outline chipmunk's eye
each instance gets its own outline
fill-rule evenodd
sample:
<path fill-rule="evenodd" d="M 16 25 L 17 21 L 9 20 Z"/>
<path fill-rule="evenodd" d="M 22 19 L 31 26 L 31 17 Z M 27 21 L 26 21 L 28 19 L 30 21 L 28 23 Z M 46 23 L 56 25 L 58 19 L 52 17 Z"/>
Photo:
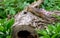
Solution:
<path fill-rule="evenodd" d="M 24 12 L 24 14 L 27 14 L 27 12 Z"/>

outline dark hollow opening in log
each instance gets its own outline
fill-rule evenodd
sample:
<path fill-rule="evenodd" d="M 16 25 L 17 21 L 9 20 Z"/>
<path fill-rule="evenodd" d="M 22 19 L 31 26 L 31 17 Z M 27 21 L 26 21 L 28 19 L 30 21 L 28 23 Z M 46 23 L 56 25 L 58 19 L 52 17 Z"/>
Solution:
<path fill-rule="evenodd" d="M 19 31 L 18 33 L 18 37 L 21 38 L 34 38 L 31 34 L 31 33 L 25 30 L 26 31 Z"/>

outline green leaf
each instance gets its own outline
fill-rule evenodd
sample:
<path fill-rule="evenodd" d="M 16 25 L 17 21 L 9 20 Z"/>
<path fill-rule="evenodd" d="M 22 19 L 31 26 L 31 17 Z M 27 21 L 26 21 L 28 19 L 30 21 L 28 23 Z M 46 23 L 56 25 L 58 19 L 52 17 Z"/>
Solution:
<path fill-rule="evenodd" d="M 0 31 L 3 31 L 4 29 L 4 27 L 2 26 L 0 26 Z"/>
<path fill-rule="evenodd" d="M 14 8 L 10 7 L 9 8 L 8 6 L 7 11 L 9 11 L 9 14 L 14 15 L 16 14 L 16 12 Z"/>
<path fill-rule="evenodd" d="M 57 35 L 60 35 L 59 33 L 52 35 L 52 37 L 50 38 L 57 38 L 57 36 L 60 37 L 60 36 Z"/>
<path fill-rule="evenodd" d="M 47 27 L 48 31 L 47 31 L 49 35 L 50 33 L 50 36 L 53 32 L 54 35 L 56 28 L 54 25 L 48 25 L 48 29 Z"/>
<path fill-rule="evenodd" d="M 56 26 L 55 32 L 58 33 L 60 32 L 60 24 L 56 24 L 59 26 L 57 28 Z"/>
<path fill-rule="evenodd" d="M 0 31 L 0 35 L 3 35 L 5 33 L 1 32 Z"/>
<path fill-rule="evenodd" d="M 13 18 L 9 20 L 5 23 L 6 28 L 9 29 L 14 23 L 14 19 Z"/>
<path fill-rule="evenodd" d="M 53 31 L 54 27 L 52 25 L 48 25 L 48 29 L 49 31 Z"/>
<path fill-rule="evenodd" d="M 11 36 L 6 36 L 6 38 L 11 38 Z"/>
<path fill-rule="evenodd" d="M 48 4 L 48 0 L 44 0 L 44 5 Z"/>
<path fill-rule="evenodd" d="M 42 37 L 46 38 L 50 38 L 50 36 L 48 35 L 46 35 Z"/>
<path fill-rule="evenodd" d="M 37 33 L 43 35 L 47 35 L 47 31 L 45 30 L 37 30 Z"/>

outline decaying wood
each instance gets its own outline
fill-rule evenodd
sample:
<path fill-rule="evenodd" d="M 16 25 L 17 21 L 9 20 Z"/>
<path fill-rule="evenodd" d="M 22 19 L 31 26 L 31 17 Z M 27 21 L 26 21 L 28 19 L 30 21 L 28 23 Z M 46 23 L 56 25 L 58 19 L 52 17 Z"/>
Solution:
<path fill-rule="evenodd" d="M 36 1 L 29 5 L 29 7 L 39 7 L 39 6 L 43 1 L 44 0 L 40 0 Z"/>
<path fill-rule="evenodd" d="M 50 22 L 54 21 L 51 19 L 50 20 L 51 16 L 47 16 L 44 12 L 41 11 L 44 11 L 36 8 L 30 7 L 29 6 L 29 10 L 27 11 L 29 11 L 42 18 L 47 20 L 48 21 L 52 21 Z"/>
<path fill-rule="evenodd" d="M 41 1 L 43 0 L 38 0 L 38 1 L 33 3 L 26 8 L 22 11 L 19 13 L 15 15 L 15 22 L 13 26 L 12 27 L 12 38 L 39 38 L 38 34 L 36 33 L 36 29 L 41 29 L 46 28 L 44 27 L 48 25 L 46 24 L 48 24 L 52 23 L 50 24 L 54 23 L 55 20 L 51 19 L 52 15 L 52 14 L 56 14 L 59 15 L 55 12 L 50 12 L 43 9 L 35 8 L 38 7 L 42 2 Z"/>
<path fill-rule="evenodd" d="M 35 32 L 34 28 L 31 27 L 26 25 L 22 25 L 18 26 L 19 25 L 15 26 L 12 30 L 13 30 L 13 33 L 12 38 L 38 38 L 38 34 L 36 34 L 36 30 Z"/>
<path fill-rule="evenodd" d="M 16 15 L 15 18 L 15 23 L 12 28 L 13 32 L 12 38 L 18 38 L 22 37 L 20 38 L 22 38 L 23 34 L 22 36 L 20 35 L 20 37 L 18 35 L 18 32 L 22 31 L 26 31 L 32 34 L 32 37 L 30 38 L 34 37 L 32 38 L 38 38 L 38 34 L 36 34 L 35 30 L 37 26 L 37 22 L 38 24 L 39 20 L 43 20 L 38 17 L 34 15 L 30 12 L 22 11 L 22 12 Z M 27 35 L 26 38 L 28 37 Z M 32 31 L 32 32 L 31 33 L 31 31 Z M 30 37 L 30 34 L 29 35 Z"/>
<path fill-rule="evenodd" d="M 42 18 L 48 20 L 46 21 L 52 22 L 56 21 L 55 17 L 51 16 L 53 15 L 57 15 L 60 16 L 60 13 L 59 15 L 60 12 L 58 14 L 55 10 L 54 12 L 48 11 L 45 10 L 40 8 L 41 9 L 37 8 L 35 7 L 37 7 L 41 4 L 43 0 L 39 0 L 39 1 L 33 3 L 26 8 L 27 10 L 28 11 L 29 11 L 34 14 Z M 53 18 L 52 19 L 52 17 L 53 17 Z"/>

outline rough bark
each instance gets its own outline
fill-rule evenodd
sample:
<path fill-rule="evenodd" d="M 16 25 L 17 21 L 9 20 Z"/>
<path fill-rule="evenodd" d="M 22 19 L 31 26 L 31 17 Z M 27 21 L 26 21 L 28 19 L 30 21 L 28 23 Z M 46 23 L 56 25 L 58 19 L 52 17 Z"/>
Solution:
<path fill-rule="evenodd" d="M 13 26 L 13 30 L 12 28 L 13 32 L 13 37 L 11 38 L 19 38 L 21 37 L 21 38 L 24 38 L 23 37 L 25 38 L 29 38 L 27 37 L 33 38 L 37 38 L 38 36 L 38 35 L 35 30 L 36 26 L 37 28 L 37 23 L 34 23 L 39 20 L 40 20 L 40 18 L 36 16 L 29 12 L 23 11 L 22 12 L 16 15 L 15 18 L 15 24 Z M 22 37 L 22 35 L 21 33 L 20 37 L 19 36 L 18 37 L 18 32 L 20 32 L 21 31 L 26 31 L 30 33 L 29 35 L 25 37 L 24 36 Z M 30 37 L 30 36 L 31 36 L 32 37 Z"/>
<path fill-rule="evenodd" d="M 19 13 L 15 15 L 15 22 L 13 26 L 12 27 L 12 38 L 39 38 L 37 32 L 36 34 L 36 29 L 41 29 L 46 28 L 47 24 L 53 24 L 55 20 L 54 20 L 50 18 L 54 16 L 51 15 L 54 14 L 59 15 L 59 14 L 55 12 L 52 12 L 48 13 L 50 12 L 43 9 L 36 8 L 36 6 L 40 6 L 38 5 L 42 3 L 40 2 L 38 2 L 42 0 L 40 0 L 38 1 L 32 4 Z M 32 5 L 33 5 L 33 6 L 32 7 Z"/>

